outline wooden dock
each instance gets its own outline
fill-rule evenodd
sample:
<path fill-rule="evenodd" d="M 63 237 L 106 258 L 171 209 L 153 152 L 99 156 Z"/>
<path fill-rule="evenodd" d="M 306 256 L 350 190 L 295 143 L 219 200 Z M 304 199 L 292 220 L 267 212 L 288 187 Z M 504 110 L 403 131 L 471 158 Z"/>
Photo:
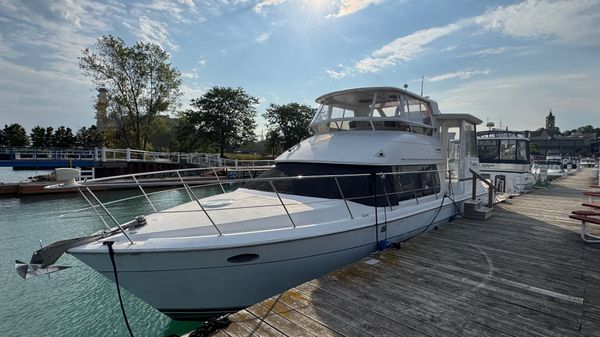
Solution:
<path fill-rule="evenodd" d="M 578 233 L 580 224 L 568 218 L 570 211 L 583 208 L 580 204 L 587 199 L 581 193 L 592 182 L 585 170 L 577 175 L 554 181 L 551 187 L 539 189 L 532 193 L 514 198 L 513 202 L 497 205 L 494 216 L 485 222 L 460 219 L 447 226 L 410 240 L 400 249 L 390 248 L 373 256 L 301 285 L 231 316 L 232 323 L 227 329 L 216 332 L 213 336 L 275 336 L 279 337 L 350 336 L 600 336 L 600 247 L 582 243 Z"/>

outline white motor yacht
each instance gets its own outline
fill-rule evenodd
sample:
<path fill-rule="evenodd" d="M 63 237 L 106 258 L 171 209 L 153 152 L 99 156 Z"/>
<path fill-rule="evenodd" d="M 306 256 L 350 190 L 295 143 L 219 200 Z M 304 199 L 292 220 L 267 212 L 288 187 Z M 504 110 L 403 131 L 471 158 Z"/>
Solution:
<path fill-rule="evenodd" d="M 534 189 L 537 180 L 531 170 L 531 165 L 529 139 L 526 138 L 522 132 L 503 130 L 490 130 L 488 131 L 482 131 L 477 133 L 478 150 L 481 173 L 488 177 L 494 185 L 498 193 L 504 193 L 509 195 L 525 193 Z"/>
<path fill-rule="evenodd" d="M 113 222 L 117 227 L 83 238 L 61 241 L 37 251 L 29 264 L 17 262 L 17 270 L 24 278 L 62 269 L 54 264 L 63 252 L 71 254 L 112 281 L 118 275 L 119 284 L 158 310 L 175 319 L 194 319 L 237 311 L 304 282 L 356 261 L 391 243 L 398 243 L 444 224 L 459 214 L 464 202 L 487 194 L 482 182 L 472 178 L 478 171 L 476 127 L 482 121 L 468 114 L 441 114 L 434 100 L 391 86 L 336 91 L 317 98 L 320 107 L 310 125 L 313 136 L 292 147 L 277 158 L 273 167 L 257 178 L 228 180 L 215 174 L 217 186 L 233 184 L 235 190 L 203 198 L 196 197 L 204 186 L 187 177 L 192 170 L 161 172 L 179 177 L 182 183 L 175 186 L 189 195 L 189 200 L 162 210 L 157 202 L 159 194 L 146 193 L 143 182 L 144 175 L 156 179 L 159 173 L 118 176 L 120 182 L 130 176 L 153 209 L 149 214 L 121 223 L 109 211 L 114 202 L 104 203 L 86 187 L 92 184 L 110 184 L 110 179 L 96 179 L 77 186 L 90 203 L 102 222 Z M 457 150 L 449 153 L 449 135 L 453 135 Z"/>
<path fill-rule="evenodd" d="M 588 157 L 586 158 L 582 158 L 580 161 L 580 166 L 582 167 L 586 167 L 591 168 L 595 166 L 597 162 L 594 158 L 590 158 Z"/>

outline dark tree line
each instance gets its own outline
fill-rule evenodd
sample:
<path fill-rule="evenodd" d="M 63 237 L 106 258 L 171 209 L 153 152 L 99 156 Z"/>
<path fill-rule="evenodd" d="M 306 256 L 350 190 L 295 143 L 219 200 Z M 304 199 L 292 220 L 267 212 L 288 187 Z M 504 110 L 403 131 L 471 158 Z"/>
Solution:
<path fill-rule="evenodd" d="M 28 135 L 26 131 L 18 122 L 10 125 L 5 125 L 4 129 L 0 130 L 0 146 L 10 146 L 17 147 L 28 146 L 49 148 L 54 147 L 63 148 L 82 147 L 86 148 L 99 147 L 103 145 L 102 135 L 94 125 L 88 127 L 81 127 L 74 135 L 71 128 L 63 126 L 58 127 L 55 131 L 53 127 L 45 127 L 37 126 L 31 129 L 31 131 Z"/>

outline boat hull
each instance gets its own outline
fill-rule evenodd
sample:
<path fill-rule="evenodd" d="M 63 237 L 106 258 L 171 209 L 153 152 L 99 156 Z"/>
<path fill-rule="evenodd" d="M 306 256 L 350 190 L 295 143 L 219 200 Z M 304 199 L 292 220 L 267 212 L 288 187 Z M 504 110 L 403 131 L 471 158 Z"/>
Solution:
<path fill-rule="evenodd" d="M 179 320 L 196 320 L 240 310 L 302 283 L 320 276 L 365 257 L 377 250 L 378 241 L 399 242 L 448 222 L 457 213 L 452 203 L 444 205 L 436 217 L 441 200 L 437 200 L 438 206 L 410 216 L 375 225 L 313 237 L 242 247 L 208 250 L 199 248 L 181 251 L 163 251 L 139 253 L 115 250 L 115 257 L 120 285 L 171 318 Z M 114 282 L 114 275 L 107 249 L 96 253 L 70 253 Z"/>

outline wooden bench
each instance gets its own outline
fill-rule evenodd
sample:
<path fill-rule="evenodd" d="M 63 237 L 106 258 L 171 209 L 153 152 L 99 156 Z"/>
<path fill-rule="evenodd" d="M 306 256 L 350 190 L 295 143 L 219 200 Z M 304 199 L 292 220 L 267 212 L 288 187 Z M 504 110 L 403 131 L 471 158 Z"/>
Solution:
<path fill-rule="evenodd" d="M 588 211 L 583 210 L 579 211 L 573 211 L 569 218 L 581 221 L 581 228 L 580 235 L 582 240 L 587 243 L 600 243 L 600 236 L 593 235 L 589 233 L 587 226 L 588 223 L 600 225 L 600 211 Z"/>

